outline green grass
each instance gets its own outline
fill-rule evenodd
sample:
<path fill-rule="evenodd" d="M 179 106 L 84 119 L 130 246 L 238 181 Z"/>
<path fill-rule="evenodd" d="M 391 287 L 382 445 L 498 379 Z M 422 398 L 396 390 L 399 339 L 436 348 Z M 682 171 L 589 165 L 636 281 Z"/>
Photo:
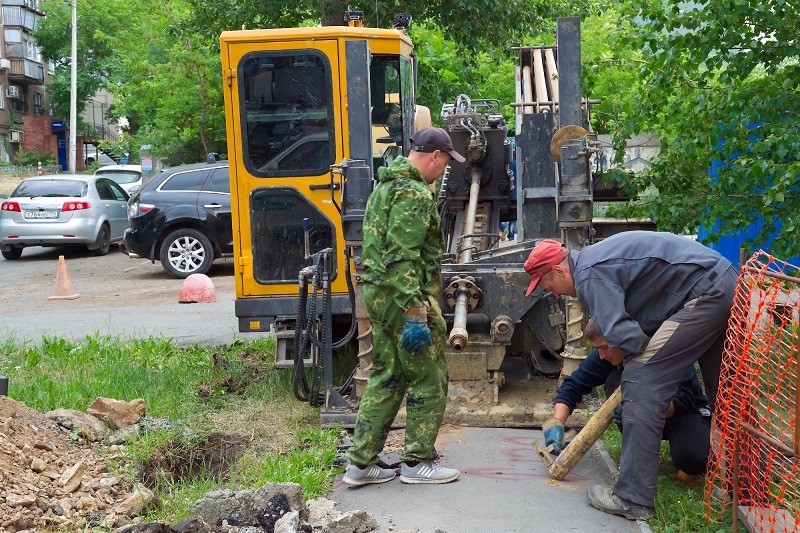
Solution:
<path fill-rule="evenodd" d="M 268 337 L 249 342 L 238 340 L 226 346 L 207 347 L 199 346 L 180 347 L 165 338 L 127 339 L 91 335 L 81 342 L 45 337 L 38 343 L 0 340 L 0 369 L 10 376 L 9 396 L 43 412 L 62 407 L 83 411 L 99 396 L 122 400 L 145 399 L 148 416 L 170 420 L 171 429 L 147 432 L 127 446 L 125 455 L 110 464 L 118 473 L 127 474 L 128 482 L 144 481 L 154 490 L 162 503 L 142 518 L 148 521 L 176 522 L 189 515 L 189 504 L 211 490 L 257 488 L 268 482 L 294 482 L 301 485 L 307 499 L 329 491 L 334 476 L 342 470 L 334 465 L 340 431 L 319 428 L 319 411 L 296 400 L 292 393 L 292 370 L 280 371 L 274 369 L 275 340 Z M 234 436 L 243 446 L 221 467 L 208 459 L 220 449 L 214 449 L 214 435 Z M 352 361 L 346 360 L 336 375 L 347 375 Z"/>
<path fill-rule="evenodd" d="M 658 486 L 658 497 L 656 501 L 656 517 L 647 522 L 655 533 L 723 533 L 731 530 L 731 507 L 727 506 L 721 523 L 712 522 L 705 518 L 706 508 L 703 502 L 704 487 L 702 482 L 692 483 L 685 483 L 677 479 L 677 469 L 672 465 L 668 442 L 662 442 Z M 602 436 L 602 443 L 613 459 L 619 464 L 621 449 L 621 433 L 613 423 Z M 745 527 L 740 523 L 740 531 L 746 531 Z"/>

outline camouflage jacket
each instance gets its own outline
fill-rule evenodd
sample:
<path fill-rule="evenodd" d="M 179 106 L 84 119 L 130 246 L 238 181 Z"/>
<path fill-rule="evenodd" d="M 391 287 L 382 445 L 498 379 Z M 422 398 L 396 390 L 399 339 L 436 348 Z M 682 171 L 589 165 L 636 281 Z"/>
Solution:
<path fill-rule="evenodd" d="M 429 295 L 437 295 L 441 289 L 441 257 L 444 245 L 440 225 L 440 220 L 433 195 L 419 171 L 407 158 L 400 156 L 393 160 L 390 166 L 378 169 L 379 183 L 368 199 L 364 221 L 363 260 L 365 271 L 365 282 L 391 290 L 394 302 L 404 311 L 412 307 L 423 305 Z"/>

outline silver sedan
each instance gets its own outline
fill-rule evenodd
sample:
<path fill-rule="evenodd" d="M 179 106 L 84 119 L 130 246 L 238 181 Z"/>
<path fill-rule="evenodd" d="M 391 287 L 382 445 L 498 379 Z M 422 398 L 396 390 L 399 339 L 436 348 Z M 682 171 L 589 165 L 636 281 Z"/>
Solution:
<path fill-rule="evenodd" d="M 20 183 L 7 199 L 3 199 L 0 205 L 0 250 L 5 259 L 19 259 L 25 246 L 41 246 L 84 245 L 97 255 L 107 255 L 112 243 L 121 241 L 124 232 L 129 226 L 127 215 L 128 194 L 114 181 L 102 176 L 54 175 L 29 178 Z"/>

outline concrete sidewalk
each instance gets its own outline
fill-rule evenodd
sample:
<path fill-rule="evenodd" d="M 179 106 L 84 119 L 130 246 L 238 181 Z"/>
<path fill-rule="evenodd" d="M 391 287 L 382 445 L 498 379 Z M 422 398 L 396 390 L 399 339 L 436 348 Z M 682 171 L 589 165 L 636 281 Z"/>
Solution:
<path fill-rule="evenodd" d="M 595 510 L 590 505 L 586 494 L 589 486 L 595 483 L 612 484 L 613 477 L 598 448 L 594 446 L 563 481 L 554 481 L 530 445 L 534 439 L 543 440 L 542 431 L 529 429 L 483 428 L 444 426 L 436 443 L 443 465 L 460 469 L 461 475 L 457 481 L 441 485 L 409 485 L 400 483 L 398 478 L 387 483 L 351 488 L 337 478 L 336 490 L 329 496 L 341 511 L 366 510 L 377 520 L 381 532 L 412 533 L 564 532 L 568 531 L 589 532 L 638 533 L 650 530 L 646 523 L 631 521 Z M 402 446 L 402 431 L 392 432 L 381 458 L 390 465 L 399 461 L 399 451 Z"/>

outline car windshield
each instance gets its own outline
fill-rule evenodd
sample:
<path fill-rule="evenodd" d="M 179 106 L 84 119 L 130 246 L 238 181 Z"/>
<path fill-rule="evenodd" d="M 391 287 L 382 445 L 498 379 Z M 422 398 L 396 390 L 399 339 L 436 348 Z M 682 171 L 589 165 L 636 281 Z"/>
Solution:
<path fill-rule="evenodd" d="M 140 180 L 141 174 L 135 171 L 111 170 L 98 170 L 96 174 L 113 180 L 119 184 L 135 183 Z"/>
<path fill-rule="evenodd" d="M 29 180 L 21 182 L 11 196 L 16 197 L 85 197 L 87 190 L 87 186 L 86 182 L 77 180 L 54 180 Z"/>

